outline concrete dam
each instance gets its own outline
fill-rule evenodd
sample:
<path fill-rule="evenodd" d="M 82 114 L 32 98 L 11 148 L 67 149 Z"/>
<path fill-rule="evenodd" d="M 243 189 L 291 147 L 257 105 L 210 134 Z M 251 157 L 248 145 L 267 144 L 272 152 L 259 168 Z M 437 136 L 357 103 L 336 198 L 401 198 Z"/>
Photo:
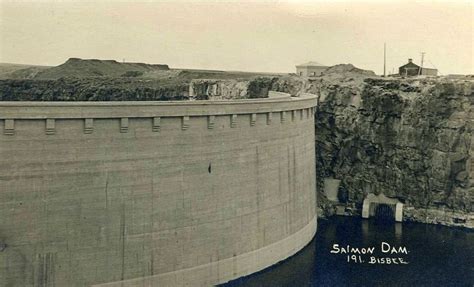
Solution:
<path fill-rule="evenodd" d="M 296 253 L 312 239 L 316 230 L 315 144 L 314 113 L 316 98 L 308 93 L 297 97 L 284 96 L 262 99 L 218 101 L 158 102 L 0 102 L 0 286 L 207 286 L 221 283 L 262 270 Z"/>

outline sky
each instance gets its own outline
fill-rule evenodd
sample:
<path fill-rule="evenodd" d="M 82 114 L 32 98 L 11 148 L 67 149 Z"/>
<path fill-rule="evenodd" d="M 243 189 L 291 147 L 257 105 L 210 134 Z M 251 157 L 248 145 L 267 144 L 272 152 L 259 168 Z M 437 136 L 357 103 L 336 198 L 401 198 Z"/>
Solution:
<path fill-rule="evenodd" d="M 441 74 L 474 74 L 473 42 L 474 38 L 473 24 L 474 1 L 320 1 L 151 1 L 145 2 L 119 1 L 44 1 L 28 2 L 0 0 L 0 63 L 13 63 L 43 65 L 59 65 L 71 57 L 105 59 L 130 62 L 161 63 L 167 64 L 172 68 L 187 68 L 267 72 L 295 72 L 295 65 L 310 61 L 316 61 L 325 65 L 351 63 L 360 68 L 372 70 L 379 74 L 383 73 L 383 48 L 385 42 L 387 47 L 387 73 L 406 63 L 408 58 L 413 58 L 414 63 L 420 64 L 421 52 L 425 52 L 424 66 L 437 68 Z"/>

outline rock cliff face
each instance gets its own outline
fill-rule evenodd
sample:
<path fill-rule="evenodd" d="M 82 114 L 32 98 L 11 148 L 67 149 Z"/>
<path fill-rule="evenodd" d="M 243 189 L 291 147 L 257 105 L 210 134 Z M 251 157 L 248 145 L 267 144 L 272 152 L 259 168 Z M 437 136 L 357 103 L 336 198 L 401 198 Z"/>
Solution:
<path fill-rule="evenodd" d="M 200 79 L 192 80 L 189 87 L 189 95 L 191 99 L 202 100 L 218 100 L 233 99 L 256 98 L 264 98 L 268 97 L 268 93 L 271 88 L 273 82 L 277 80 L 275 78 L 258 77 L 250 80 L 228 80 L 206 79 Z"/>
<path fill-rule="evenodd" d="M 55 80 L 44 80 L 10 79 L 0 80 L 0 101 L 140 101 L 163 100 L 184 100 L 188 99 L 188 84 L 174 82 L 168 83 L 164 81 L 153 81 L 141 79 L 127 78 L 103 78 L 101 79 L 66 78 Z"/>
<path fill-rule="evenodd" d="M 363 200 L 368 193 L 383 193 L 387 196 L 397 198 L 405 203 L 404 219 L 423 222 L 474 227 L 474 169 L 473 158 L 474 152 L 473 125 L 474 81 L 470 80 L 451 81 L 441 79 L 389 80 L 361 75 L 353 77 L 342 77 L 335 80 L 321 79 L 304 82 L 300 80 L 281 80 L 273 86 L 278 90 L 314 92 L 319 95 L 319 104 L 316 115 L 317 161 L 318 187 L 322 192 L 325 178 L 340 179 L 338 194 L 339 201 L 347 213 L 359 214 Z M 333 204 L 326 200 L 321 192 L 318 200 L 324 213 L 329 214 L 333 213 Z"/>
<path fill-rule="evenodd" d="M 151 101 L 190 100 L 214 100 L 260 98 L 266 98 L 273 82 L 277 78 L 267 77 L 260 77 L 246 80 L 242 79 L 238 80 L 214 79 L 209 80 L 199 79 L 194 80 L 180 79 L 167 79 L 155 80 L 139 78 L 128 77 L 124 78 L 65 78 L 53 80 L 7 79 L 0 80 L 0 101 Z"/>

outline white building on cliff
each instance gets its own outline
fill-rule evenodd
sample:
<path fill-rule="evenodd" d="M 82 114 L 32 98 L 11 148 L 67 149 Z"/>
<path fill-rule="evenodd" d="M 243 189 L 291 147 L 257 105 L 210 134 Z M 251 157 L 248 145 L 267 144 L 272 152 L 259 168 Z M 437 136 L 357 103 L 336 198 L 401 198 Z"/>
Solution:
<path fill-rule="evenodd" d="M 296 71 L 297 75 L 307 77 L 311 77 L 320 76 L 328 67 L 321 64 L 317 62 L 312 61 L 307 63 L 301 64 L 296 66 Z"/>

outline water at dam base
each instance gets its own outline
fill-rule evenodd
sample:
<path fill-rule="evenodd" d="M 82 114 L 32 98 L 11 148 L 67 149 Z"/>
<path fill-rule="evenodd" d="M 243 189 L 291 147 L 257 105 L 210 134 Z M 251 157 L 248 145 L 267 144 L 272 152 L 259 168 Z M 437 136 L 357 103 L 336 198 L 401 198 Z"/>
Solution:
<path fill-rule="evenodd" d="M 442 286 L 474 286 L 474 232 L 469 230 L 416 223 L 379 224 L 373 220 L 362 220 L 358 218 L 336 216 L 327 220 L 319 220 L 316 236 L 300 253 L 261 272 L 229 282 L 223 287 L 304 286 Z"/>

